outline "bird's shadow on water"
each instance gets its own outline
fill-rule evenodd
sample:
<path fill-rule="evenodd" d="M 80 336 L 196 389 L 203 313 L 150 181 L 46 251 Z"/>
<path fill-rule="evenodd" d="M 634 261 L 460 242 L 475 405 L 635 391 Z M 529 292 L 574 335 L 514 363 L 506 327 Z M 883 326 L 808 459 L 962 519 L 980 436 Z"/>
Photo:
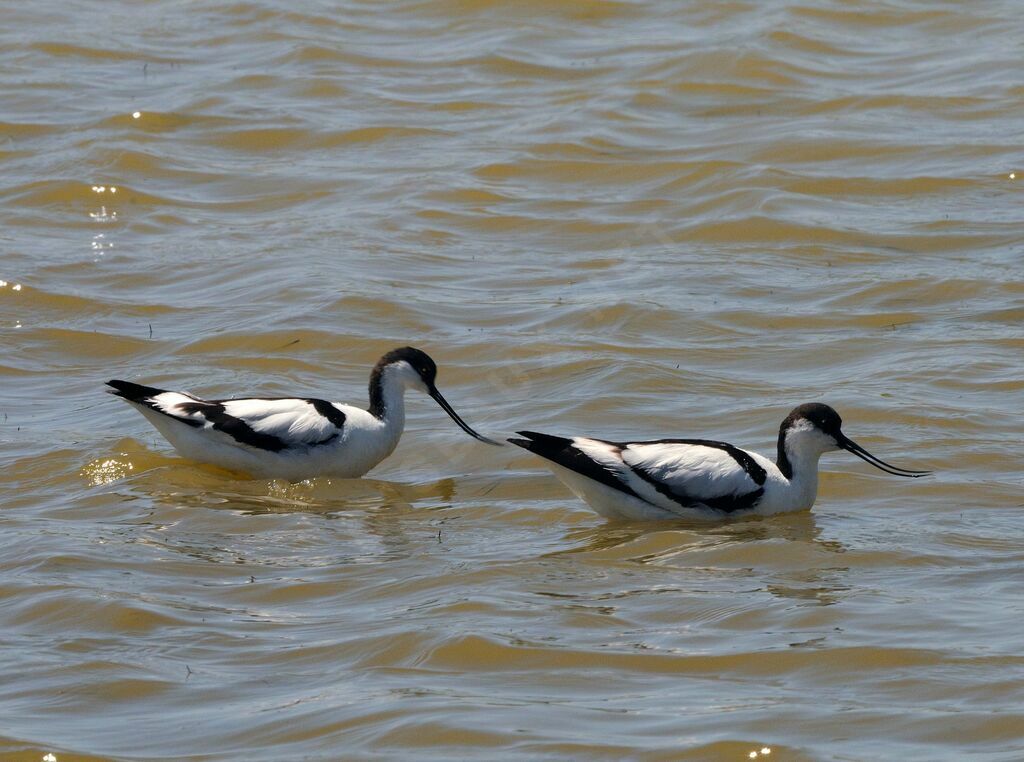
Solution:
<path fill-rule="evenodd" d="M 313 513 L 329 517 L 351 511 L 412 509 L 414 505 L 421 507 L 448 507 L 455 496 L 457 487 L 455 479 L 447 478 L 421 483 L 403 483 L 371 478 L 341 479 L 322 477 L 295 482 L 252 478 L 216 467 L 154 452 L 129 439 L 118 443 L 118 452 L 92 460 L 80 472 L 91 486 L 107 486 L 117 484 L 129 487 L 136 498 L 145 496 L 156 505 L 227 510 L 250 515 L 276 513 Z"/>
<path fill-rule="evenodd" d="M 371 478 L 349 479 L 318 478 L 294 483 L 277 480 L 246 479 L 214 467 L 142 450 L 121 455 L 120 459 L 99 458 L 81 472 L 92 485 L 135 505 L 124 530 L 140 541 L 208 562 L 236 564 L 249 563 L 262 567 L 318 567 L 397 559 L 410 555 L 426 531 L 430 537 L 445 523 L 459 487 L 456 479 L 448 478 L 417 483 L 403 483 Z M 250 530 L 237 523 L 218 519 L 216 512 L 242 517 L 279 516 L 280 521 L 253 523 Z M 338 531 L 325 534 L 320 520 L 340 520 Z M 168 535 L 166 528 L 182 521 L 182 511 L 195 518 Z M 318 517 L 312 526 L 301 515 Z"/>
<path fill-rule="evenodd" d="M 743 543 L 775 540 L 806 543 L 818 543 L 836 552 L 843 552 L 841 543 L 823 540 L 814 515 L 808 511 L 769 517 L 755 516 L 718 522 L 694 521 L 685 519 L 635 522 L 629 521 L 610 521 L 602 525 L 571 530 L 567 537 L 575 546 L 557 553 L 582 553 L 607 550 L 633 544 L 646 537 L 670 534 L 677 549 L 692 545 Z"/>
<path fill-rule="evenodd" d="M 288 514 L 297 513 L 316 514 L 330 519 L 353 513 L 404 513 L 412 510 L 449 507 L 456 492 L 456 480 L 447 478 L 425 483 L 400 483 L 369 478 L 341 479 L 320 478 L 293 483 L 276 480 L 226 480 L 222 475 L 204 474 L 197 479 L 190 474 L 180 481 L 166 471 L 158 481 L 144 486 L 141 479 L 133 485 L 137 488 L 141 487 L 154 502 L 179 507 L 191 507 L 230 511 L 244 515 Z"/>
<path fill-rule="evenodd" d="M 758 516 L 715 523 L 689 521 L 617 522 L 571 530 L 565 538 L 572 546 L 552 553 L 548 557 L 583 557 L 601 563 L 622 563 L 655 567 L 687 575 L 724 576 L 741 580 L 755 580 L 755 587 L 774 596 L 820 605 L 837 603 L 849 588 L 846 579 L 848 567 L 836 559 L 848 550 L 840 541 L 824 538 L 814 515 L 807 511 L 770 517 Z"/>

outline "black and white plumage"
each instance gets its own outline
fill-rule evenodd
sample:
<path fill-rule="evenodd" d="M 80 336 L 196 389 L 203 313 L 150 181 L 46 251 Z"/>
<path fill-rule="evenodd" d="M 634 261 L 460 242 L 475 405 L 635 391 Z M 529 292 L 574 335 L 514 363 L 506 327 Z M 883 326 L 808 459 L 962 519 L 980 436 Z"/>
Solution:
<path fill-rule="evenodd" d="M 891 465 L 873 456 L 842 433 L 840 416 L 830 407 L 816 402 L 797 406 L 780 425 L 776 462 L 724 442 L 696 439 L 671 439 L 631 442 L 613 442 L 585 437 L 564 438 L 530 431 L 517 432 L 524 438 L 508 440 L 542 457 L 560 480 L 598 513 L 606 517 L 638 520 L 675 518 L 716 518 L 740 514 L 770 514 L 807 510 L 813 505 L 817 492 L 819 455 L 843 448 L 883 471 L 899 476 L 920 477 L 931 472 L 908 471 Z"/>
<path fill-rule="evenodd" d="M 435 386 L 437 367 L 428 354 L 407 346 L 384 354 L 372 371 L 369 384 L 370 410 L 314 398 L 252 398 L 205 400 L 185 392 L 169 391 L 120 380 L 109 380 L 110 393 L 126 400 L 142 413 L 182 456 L 260 478 L 281 478 L 294 481 L 317 476 L 360 477 L 387 457 L 396 448 L 404 427 L 404 393 L 409 388 L 423 391 L 433 398 L 466 433 L 489 444 L 500 444 L 478 434 L 457 415 Z"/>

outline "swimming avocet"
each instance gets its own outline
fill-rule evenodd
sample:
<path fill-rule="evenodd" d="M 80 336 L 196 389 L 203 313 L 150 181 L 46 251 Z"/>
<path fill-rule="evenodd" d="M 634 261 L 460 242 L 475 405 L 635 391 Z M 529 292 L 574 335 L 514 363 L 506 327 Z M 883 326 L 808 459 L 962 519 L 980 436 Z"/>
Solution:
<path fill-rule="evenodd" d="M 918 477 L 930 474 L 897 468 L 872 455 L 841 432 L 841 418 L 828 404 L 810 403 L 797 406 L 779 426 L 777 462 L 723 442 L 697 439 L 670 439 L 634 442 L 612 442 L 584 437 L 565 438 L 529 431 L 518 432 L 524 439 L 507 440 L 546 459 L 546 464 L 565 485 L 603 517 L 638 520 L 676 518 L 716 518 L 736 514 L 768 515 L 809 509 L 815 501 L 818 481 L 818 460 L 822 453 L 843 448 L 883 471 L 899 476 Z"/>
<path fill-rule="evenodd" d="M 404 427 L 404 391 L 414 388 L 431 396 L 465 432 L 479 440 L 494 445 L 500 444 L 477 433 L 459 417 L 435 386 L 437 367 L 429 356 L 416 348 L 404 347 L 385 353 L 371 372 L 369 386 L 369 410 L 313 398 L 255 398 L 204 400 L 187 393 L 168 391 L 119 380 L 109 380 L 110 393 L 123 398 L 137 408 L 182 456 L 261 478 L 280 478 L 296 481 L 317 476 L 360 477 L 387 457 L 396 448 Z"/>

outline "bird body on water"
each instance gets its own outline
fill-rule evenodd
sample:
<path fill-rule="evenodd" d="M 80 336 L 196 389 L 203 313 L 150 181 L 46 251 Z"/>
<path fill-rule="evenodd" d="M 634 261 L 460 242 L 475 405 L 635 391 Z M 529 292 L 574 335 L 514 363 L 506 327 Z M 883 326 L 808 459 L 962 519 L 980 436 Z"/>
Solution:
<path fill-rule="evenodd" d="M 603 517 L 637 520 L 679 518 L 715 519 L 733 515 L 755 514 L 764 515 L 807 510 L 815 503 L 818 484 L 818 460 L 823 453 L 844 448 L 883 471 L 899 476 L 918 477 L 929 473 L 903 470 L 879 460 L 843 434 L 839 415 L 830 406 L 810 402 L 794 409 L 780 426 L 777 461 L 715 440 L 685 439 L 615 442 L 579 436 L 568 438 L 528 431 L 517 432 L 524 438 L 508 440 L 544 458 L 546 464 L 565 485 Z"/>
<path fill-rule="evenodd" d="M 369 386 L 369 410 L 309 397 L 205 400 L 186 392 L 170 391 L 119 380 L 108 381 L 112 393 L 133 405 L 185 457 L 261 478 L 279 478 L 295 481 L 318 476 L 349 478 L 360 477 L 391 454 L 400 440 L 405 421 L 404 393 L 409 388 L 429 394 L 465 432 L 484 442 L 498 444 L 475 432 L 455 412 L 436 388 L 437 367 L 427 353 L 405 346 L 385 354 L 372 370 Z"/>

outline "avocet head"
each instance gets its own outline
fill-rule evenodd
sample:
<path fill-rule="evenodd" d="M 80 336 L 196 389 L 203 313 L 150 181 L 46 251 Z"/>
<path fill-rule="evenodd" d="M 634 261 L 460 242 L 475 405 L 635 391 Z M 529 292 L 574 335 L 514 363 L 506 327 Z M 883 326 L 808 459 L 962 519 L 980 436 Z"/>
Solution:
<path fill-rule="evenodd" d="M 821 403 L 808 403 L 799 406 L 792 411 L 782 423 L 779 436 L 780 454 L 784 451 L 789 456 L 811 455 L 815 457 L 825 452 L 839 450 L 846 450 L 879 469 L 894 475 L 909 477 L 919 477 L 931 474 L 927 471 L 910 471 L 891 465 L 871 454 L 844 434 L 841 430 L 842 420 L 837 412 L 829 406 Z"/>
<path fill-rule="evenodd" d="M 371 397 L 374 393 L 373 387 L 381 382 L 382 377 L 395 378 L 405 389 L 415 389 L 425 393 L 435 400 L 444 411 L 469 435 L 483 442 L 496 445 L 500 443 L 487 438 L 477 432 L 464 422 L 440 393 L 436 386 L 437 365 L 425 352 L 412 347 L 401 347 L 386 353 L 378 362 L 371 376 Z"/>
<path fill-rule="evenodd" d="M 378 362 L 374 372 L 381 375 L 385 373 L 391 378 L 398 380 L 405 389 L 414 389 L 429 394 L 431 389 L 435 388 L 437 369 L 435 362 L 426 353 L 412 347 L 403 347 L 392 350 L 384 355 Z"/>

